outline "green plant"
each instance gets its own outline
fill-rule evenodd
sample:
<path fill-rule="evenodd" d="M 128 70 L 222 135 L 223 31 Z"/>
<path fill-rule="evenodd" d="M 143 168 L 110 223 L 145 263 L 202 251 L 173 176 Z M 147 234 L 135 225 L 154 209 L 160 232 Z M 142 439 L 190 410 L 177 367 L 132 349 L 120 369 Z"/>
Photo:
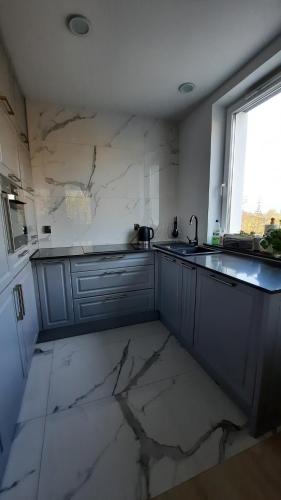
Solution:
<path fill-rule="evenodd" d="M 281 229 L 271 230 L 262 240 L 260 244 L 265 249 L 266 249 L 271 246 L 273 250 L 273 251 L 281 253 Z"/>

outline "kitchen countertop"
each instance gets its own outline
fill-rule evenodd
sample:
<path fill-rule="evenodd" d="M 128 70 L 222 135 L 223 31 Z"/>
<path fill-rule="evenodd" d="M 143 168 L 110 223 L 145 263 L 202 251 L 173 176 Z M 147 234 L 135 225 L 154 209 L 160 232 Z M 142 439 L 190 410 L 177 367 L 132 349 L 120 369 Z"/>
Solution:
<path fill-rule="evenodd" d="M 207 255 L 202 255 L 182 257 L 166 250 L 164 252 L 180 260 L 191 263 L 197 266 L 220 274 L 239 281 L 240 282 L 269 293 L 281 293 L 281 267 L 275 264 L 271 264 L 254 258 L 235 255 L 221 252 Z M 163 250 L 151 246 L 147 248 L 140 247 L 136 244 L 115 244 L 113 245 L 105 245 L 83 246 L 69 247 L 43 248 L 36 251 L 30 258 L 34 261 L 39 260 L 94 255 L 116 253 L 150 252 L 155 250 L 163 252 Z"/>
<path fill-rule="evenodd" d="M 259 289 L 268 293 L 281 293 L 281 267 L 249 257 L 243 257 L 225 253 L 222 253 L 184 257 L 176 256 L 175 254 L 169 253 L 178 259 L 191 263 L 197 266 L 220 274 L 239 281 L 243 283 Z"/>
<path fill-rule="evenodd" d="M 111 245 L 101 245 L 81 246 L 65 247 L 43 248 L 38 250 L 31 256 L 31 260 L 41 260 L 46 259 L 82 256 L 105 254 L 145 252 L 150 252 L 154 250 L 152 246 L 145 248 L 142 247 L 137 244 L 113 244 Z"/>

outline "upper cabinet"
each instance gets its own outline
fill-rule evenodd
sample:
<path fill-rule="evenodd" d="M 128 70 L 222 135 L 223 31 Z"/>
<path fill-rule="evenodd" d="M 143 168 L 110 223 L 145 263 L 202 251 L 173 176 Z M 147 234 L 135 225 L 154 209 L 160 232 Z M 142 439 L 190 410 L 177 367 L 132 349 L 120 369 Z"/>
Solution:
<path fill-rule="evenodd" d="M 18 143 L 18 139 L 16 131 L 12 124 L 8 118 L 5 114 L 1 108 L 0 111 L 0 161 L 2 165 L 1 172 L 4 175 L 10 178 L 16 183 L 20 183 L 20 168 L 19 164 Z"/>
<path fill-rule="evenodd" d="M 14 92 L 13 85 L 13 81 L 12 72 L 9 60 L 4 50 L 2 45 L 0 43 L 0 96 L 6 98 L 6 103 L 7 104 L 3 103 L 4 108 L 6 105 L 6 110 L 7 112 L 9 104 L 12 108 L 13 96 Z"/>
<path fill-rule="evenodd" d="M 32 188 L 32 180 L 28 144 L 26 114 L 25 100 L 13 71 L 9 60 L 2 46 L 0 44 L 0 173 L 8 177 L 13 181 L 18 184 L 22 183 L 24 188 Z"/>
<path fill-rule="evenodd" d="M 19 162 L 20 170 L 20 174 L 22 185 L 22 187 L 28 191 L 28 192 L 33 193 L 33 189 L 32 170 L 29 151 L 26 146 L 20 143 L 18 144 Z"/>

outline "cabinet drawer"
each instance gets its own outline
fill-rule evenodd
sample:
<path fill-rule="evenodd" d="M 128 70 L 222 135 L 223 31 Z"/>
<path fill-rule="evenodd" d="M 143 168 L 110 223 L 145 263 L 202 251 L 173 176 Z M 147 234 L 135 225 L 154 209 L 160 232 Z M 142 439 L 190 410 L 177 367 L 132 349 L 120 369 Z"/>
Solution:
<path fill-rule="evenodd" d="M 77 299 L 74 300 L 74 308 L 75 322 L 77 323 L 103 319 L 107 319 L 141 312 L 154 311 L 154 290 L 142 290 L 140 291 L 133 291 L 125 293 L 93 297 L 89 298 Z"/>
<path fill-rule="evenodd" d="M 74 298 L 79 298 L 113 293 L 132 290 L 137 290 L 150 288 L 154 288 L 154 266 L 150 265 L 151 266 L 143 266 L 111 269 L 94 271 L 83 272 L 72 274 L 72 285 Z"/>
<path fill-rule="evenodd" d="M 129 254 L 125 253 L 115 254 L 106 254 L 86 257 L 86 256 L 71 258 L 71 272 L 92 271 L 105 269 L 109 269 L 133 266 L 154 265 L 154 256 L 153 252 L 146 253 L 133 253 Z"/>

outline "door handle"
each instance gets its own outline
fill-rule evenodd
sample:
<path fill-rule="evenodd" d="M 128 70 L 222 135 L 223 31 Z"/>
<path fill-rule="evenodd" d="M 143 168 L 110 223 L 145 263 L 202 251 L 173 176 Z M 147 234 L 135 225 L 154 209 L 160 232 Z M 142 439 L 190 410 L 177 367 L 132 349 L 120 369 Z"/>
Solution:
<path fill-rule="evenodd" d="M 25 306 L 23 292 L 22 286 L 20 283 L 19 288 L 20 299 L 22 314 L 24 318 L 25 315 Z"/>
<path fill-rule="evenodd" d="M 18 253 L 18 258 L 24 257 L 24 256 L 28 254 L 28 250 L 26 250 L 24 251 L 19 254 Z"/>
<path fill-rule="evenodd" d="M 230 287 L 234 287 L 238 285 L 237 284 L 232 282 L 228 282 L 224 280 L 220 279 L 213 275 L 209 275 L 210 278 L 215 281 L 222 284 Z"/>
<path fill-rule="evenodd" d="M 20 285 L 16 285 L 13 289 L 14 298 L 15 302 L 16 310 L 16 317 L 17 321 L 22 321 L 24 316 L 23 315 L 21 299 L 20 292 Z"/>
<path fill-rule="evenodd" d="M 186 264 L 182 264 L 183 266 L 184 267 L 190 270 L 194 270 L 197 269 L 193 266 L 190 266 Z"/>

